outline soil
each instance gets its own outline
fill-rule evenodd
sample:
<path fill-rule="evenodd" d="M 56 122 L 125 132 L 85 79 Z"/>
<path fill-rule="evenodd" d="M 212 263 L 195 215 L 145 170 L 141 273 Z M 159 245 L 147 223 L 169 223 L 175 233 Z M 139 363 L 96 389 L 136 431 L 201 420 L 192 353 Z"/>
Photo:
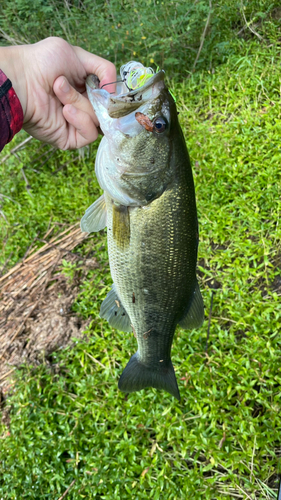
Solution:
<path fill-rule="evenodd" d="M 45 244 L 44 248 L 29 253 L 22 262 L 18 264 L 4 276 L 0 278 L 0 402 L 13 387 L 13 374 L 16 368 L 25 363 L 33 366 L 42 363 L 50 363 L 50 355 L 55 351 L 73 343 L 73 339 L 81 337 L 90 320 L 81 320 L 72 310 L 72 305 L 80 290 L 80 284 L 89 270 L 98 267 L 96 259 L 89 259 L 71 251 L 88 236 L 73 225 L 65 236 L 65 230 L 60 237 L 53 238 Z M 79 267 L 83 272 L 75 273 L 75 278 L 71 280 L 62 273 L 62 258 L 72 263 L 79 260 Z"/>

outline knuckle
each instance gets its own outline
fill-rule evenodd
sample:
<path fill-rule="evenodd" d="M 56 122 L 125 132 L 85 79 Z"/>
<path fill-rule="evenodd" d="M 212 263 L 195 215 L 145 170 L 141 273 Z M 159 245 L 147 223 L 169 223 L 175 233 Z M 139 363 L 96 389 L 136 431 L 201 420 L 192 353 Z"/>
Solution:
<path fill-rule="evenodd" d="M 116 68 L 114 64 L 115 63 L 113 63 L 109 61 L 107 63 L 107 69 L 110 73 L 115 74 L 116 74 Z"/>
<path fill-rule="evenodd" d="M 51 37 L 47 37 L 44 41 L 43 39 L 44 42 L 49 44 L 53 46 L 56 45 L 57 47 L 64 48 L 67 46 L 69 46 L 69 43 L 65 40 L 57 36 L 49 36 Z"/>
<path fill-rule="evenodd" d="M 71 101 L 72 104 L 77 103 L 80 101 L 81 101 L 81 94 L 72 87 L 70 87 L 69 93 L 69 97 Z"/>
<path fill-rule="evenodd" d="M 113 71 L 117 71 L 116 70 L 115 64 L 110 61 L 108 61 L 108 68 Z"/>

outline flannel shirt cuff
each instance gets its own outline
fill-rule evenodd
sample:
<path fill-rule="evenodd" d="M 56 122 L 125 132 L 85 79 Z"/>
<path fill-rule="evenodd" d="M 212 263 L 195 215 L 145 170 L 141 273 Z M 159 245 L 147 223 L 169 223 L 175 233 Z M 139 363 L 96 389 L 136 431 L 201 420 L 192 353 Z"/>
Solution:
<path fill-rule="evenodd" d="M 0 152 L 6 144 L 11 141 L 11 140 L 17 132 L 19 132 L 22 127 L 23 123 L 23 112 L 21 104 L 12 86 L 12 83 L 5 75 L 1 69 L 0 72 Z"/>

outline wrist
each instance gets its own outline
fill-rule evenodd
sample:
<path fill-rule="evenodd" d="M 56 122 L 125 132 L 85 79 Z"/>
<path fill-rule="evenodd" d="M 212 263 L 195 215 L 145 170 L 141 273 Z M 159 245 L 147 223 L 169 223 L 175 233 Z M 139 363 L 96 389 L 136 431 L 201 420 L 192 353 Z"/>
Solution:
<path fill-rule="evenodd" d="M 10 47 L 0 47 L 0 68 L 11 82 L 14 90 L 21 104 L 23 112 L 24 118 L 26 114 L 27 102 L 27 86 L 25 76 L 23 61 L 23 53 L 22 48 L 25 46 L 12 46 Z"/>

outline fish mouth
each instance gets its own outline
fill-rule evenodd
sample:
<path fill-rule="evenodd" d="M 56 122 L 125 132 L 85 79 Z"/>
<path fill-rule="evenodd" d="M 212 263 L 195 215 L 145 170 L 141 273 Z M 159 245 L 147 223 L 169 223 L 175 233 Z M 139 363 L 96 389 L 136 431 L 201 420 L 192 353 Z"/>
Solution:
<path fill-rule="evenodd" d="M 119 91 L 125 86 L 120 81 L 117 85 L 117 92 L 120 92 L 115 95 L 109 94 L 106 90 L 97 88 L 98 82 L 96 75 L 89 75 L 86 80 L 86 85 L 88 96 L 94 107 L 98 106 L 97 101 L 105 107 L 110 118 L 120 118 L 131 113 L 147 102 L 157 97 L 165 86 L 164 79 L 165 72 L 162 70 L 151 76 L 144 85 L 136 89 L 128 89 L 128 92 Z"/>
<path fill-rule="evenodd" d="M 119 84 L 123 82 L 122 81 L 117 83 L 117 93 L 116 98 L 120 99 L 123 102 L 128 102 L 126 101 L 132 102 L 139 101 L 139 95 L 146 92 L 149 89 L 157 83 L 164 80 L 164 76 L 165 74 L 164 70 L 160 70 L 160 71 L 156 73 L 149 78 L 144 85 L 135 89 L 128 89 L 128 92 L 122 93 L 122 86 Z M 119 88 L 121 90 L 118 92 Z"/>

